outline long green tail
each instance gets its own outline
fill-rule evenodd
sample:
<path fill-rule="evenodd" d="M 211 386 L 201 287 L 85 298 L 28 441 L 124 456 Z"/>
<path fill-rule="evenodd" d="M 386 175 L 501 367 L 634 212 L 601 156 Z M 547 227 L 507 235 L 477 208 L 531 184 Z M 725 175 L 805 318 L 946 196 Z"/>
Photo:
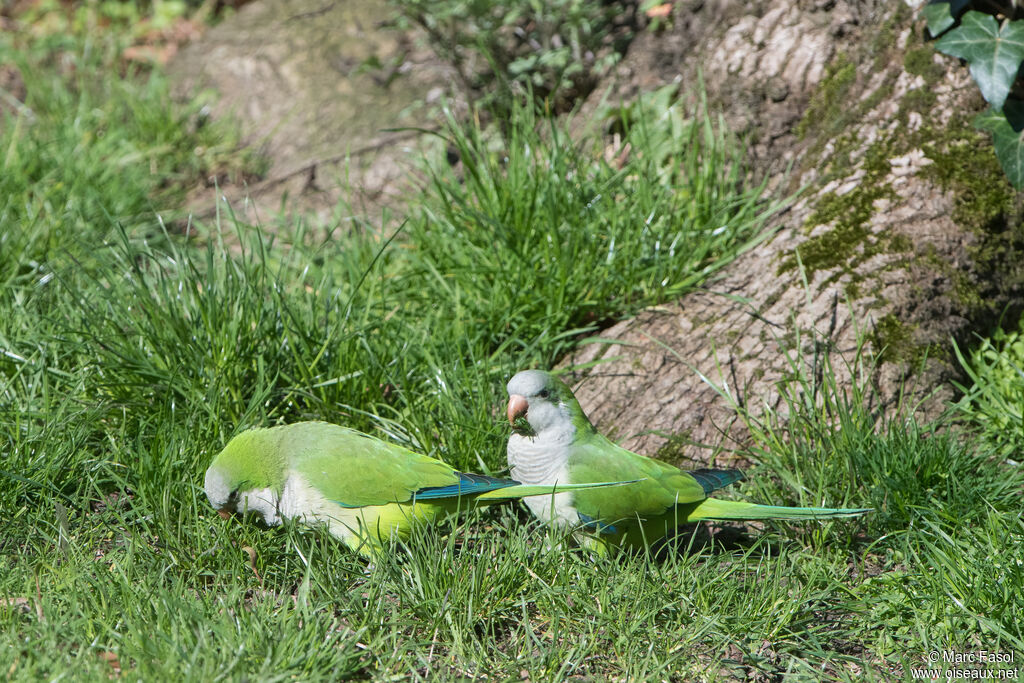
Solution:
<path fill-rule="evenodd" d="M 543 485 L 529 485 L 521 484 L 488 491 L 473 498 L 478 501 L 495 501 L 493 502 L 512 500 L 537 495 L 547 495 L 584 489 L 616 486 L 634 483 L 638 480 L 629 481 L 603 482 L 594 483 Z"/>
<path fill-rule="evenodd" d="M 855 517 L 872 511 L 872 508 L 850 509 L 773 506 L 708 498 L 696 506 L 687 517 L 687 522 L 705 519 L 716 520 L 800 519 L 822 519 L 842 517 Z"/>

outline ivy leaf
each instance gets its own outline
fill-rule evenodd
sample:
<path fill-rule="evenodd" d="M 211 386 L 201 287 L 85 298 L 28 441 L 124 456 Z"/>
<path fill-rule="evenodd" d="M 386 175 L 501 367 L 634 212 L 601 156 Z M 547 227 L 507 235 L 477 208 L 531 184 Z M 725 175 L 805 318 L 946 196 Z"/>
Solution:
<path fill-rule="evenodd" d="M 969 0 L 931 0 L 927 6 L 922 10 L 927 22 L 927 28 L 932 37 L 937 37 L 950 28 L 969 3 Z"/>
<path fill-rule="evenodd" d="M 996 154 L 1005 173 L 1016 190 L 1024 187 L 1024 135 L 1024 102 L 1017 100 L 1007 100 L 1002 111 L 989 109 L 977 115 L 972 122 L 976 127 L 991 133 Z"/>
<path fill-rule="evenodd" d="M 986 100 L 996 109 L 1001 109 L 1024 57 L 1024 21 L 1005 21 L 1001 28 L 993 16 L 978 11 L 969 11 L 964 15 L 960 26 L 949 32 L 936 42 L 936 48 L 949 55 L 967 60 L 972 74 Z"/>

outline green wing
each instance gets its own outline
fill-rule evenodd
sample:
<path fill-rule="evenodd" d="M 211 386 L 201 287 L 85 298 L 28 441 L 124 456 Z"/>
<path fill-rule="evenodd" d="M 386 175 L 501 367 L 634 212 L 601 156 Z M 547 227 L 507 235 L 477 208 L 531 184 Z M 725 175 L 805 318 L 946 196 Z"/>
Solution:
<path fill-rule="evenodd" d="M 320 491 L 326 498 L 346 507 L 358 507 L 410 501 L 416 492 L 424 488 L 443 487 L 459 483 L 460 479 L 454 469 L 440 461 L 345 427 L 325 423 L 312 422 L 293 425 L 281 446 L 291 453 L 291 466 Z"/>
<path fill-rule="evenodd" d="M 643 480 L 627 486 L 583 490 L 574 493 L 575 506 L 584 521 L 599 520 L 603 523 L 613 525 L 618 521 L 624 522 L 663 514 L 675 505 L 697 502 L 708 498 L 705 489 L 695 477 L 668 464 L 629 451 L 617 445 L 598 433 L 592 432 L 573 443 L 569 463 L 569 472 L 572 483 Z"/>

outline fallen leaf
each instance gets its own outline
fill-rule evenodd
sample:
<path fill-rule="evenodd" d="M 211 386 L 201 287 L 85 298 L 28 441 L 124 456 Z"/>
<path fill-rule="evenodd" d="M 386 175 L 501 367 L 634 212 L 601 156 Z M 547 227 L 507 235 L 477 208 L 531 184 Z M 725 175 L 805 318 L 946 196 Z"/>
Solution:
<path fill-rule="evenodd" d="M 121 666 L 118 655 L 116 653 L 109 651 L 102 651 L 97 653 L 97 657 L 109 664 L 115 675 L 119 675 L 121 672 Z"/>
<path fill-rule="evenodd" d="M 27 613 L 31 610 L 29 597 L 9 597 L 7 598 L 0 598 L 0 606 L 4 606 L 18 609 L 20 611 Z"/>
<path fill-rule="evenodd" d="M 652 19 L 659 18 L 666 18 L 671 14 L 672 8 L 672 3 L 662 3 L 664 4 L 657 5 L 647 9 L 645 13 L 647 17 Z"/>
<path fill-rule="evenodd" d="M 243 546 L 242 549 L 248 553 L 250 561 L 250 567 L 260 582 L 261 586 L 263 585 L 263 580 L 261 576 L 256 567 L 256 553 L 253 547 L 247 546 Z"/>
<path fill-rule="evenodd" d="M 35 607 L 38 620 L 42 623 L 46 621 L 42 607 L 42 603 L 40 582 L 38 572 L 35 576 L 36 584 L 36 594 Z"/>

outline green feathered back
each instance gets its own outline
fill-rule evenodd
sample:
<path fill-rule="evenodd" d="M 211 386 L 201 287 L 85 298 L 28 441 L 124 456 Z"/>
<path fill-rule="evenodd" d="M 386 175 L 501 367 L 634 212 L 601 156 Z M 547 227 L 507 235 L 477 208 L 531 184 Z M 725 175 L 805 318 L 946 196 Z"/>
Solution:
<path fill-rule="evenodd" d="M 288 454 L 291 467 L 317 486 L 325 497 L 346 507 L 358 507 L 410 501 L 417 491 L 425 488 L 455 485 L 459 483 L 458 474 L 452 467 L 438 460 L 342 426 L 319 422 L 305 422 L 267 430 L 280 432 L 276 445 Z"/>
<path fill-rule="evenodd" d="M 635 520 L 637 515 L 643 517 L 662 514 L 675 505 L 701 501 L 707 497 L 704 487 L 692 475 L 666 463 L 631 452 L 615 444 L 594 430 L 573 442 L 569 465 L 570 480 L 575 483 L 613 480 L 618 481 L 643 480 L 629 486 L 574 492 L 574 501 L 578 511 L 588 517 L 614 524 L 614 520 Z"/>

